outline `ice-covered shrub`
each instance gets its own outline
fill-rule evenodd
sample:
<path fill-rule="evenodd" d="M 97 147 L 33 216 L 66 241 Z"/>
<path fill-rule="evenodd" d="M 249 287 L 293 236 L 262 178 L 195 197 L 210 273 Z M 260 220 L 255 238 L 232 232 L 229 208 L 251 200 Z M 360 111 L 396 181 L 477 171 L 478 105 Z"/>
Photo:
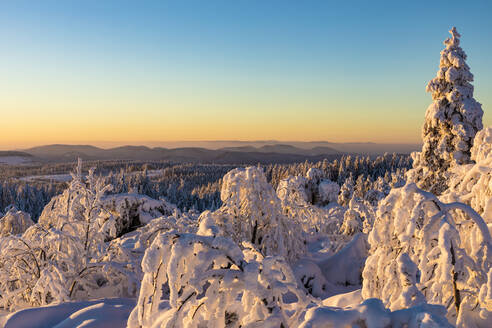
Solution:
<path fill-rule="evenodd" d="M 319 300 L 308 295 L 298 284 L 288 264 L 279 257 L 271 256 L 264 257 L 250 245 L 245 244 L 242 251 L 230 238 L 222 237 L 218 227 L 214 227 L 209 215 L 202 219 L 199 230 L 207 235 L 190 234 L 173 231 L 159 235 L 147 251 L 142 262 L 142 268 L 145 273 L 137 303 L 129 318 L 128 328 L 165 327 L 308 327 L 341 327 L 358 326 L 371 328 L 384 327 L 425 327 L 450 327 L 444 316 L 446 310 L 441 306 L 424 304 L 404 310 L 392 312 L 384 307 L 381 301 L 374 299 L 366 300 L 362 304 L 346 308 L 324 307 Z M 309 267 L 304 271 L 312 271 Z"/>
<path fill-rule="evenodd" d="M 127 278 L 132 280 L 124 283 L 128 285 L 134 284 L 139 285 L 143 275 L 141 268 L 141 261 L 146 250 L 152 243 L 156 237 L 163 233 L 173 230 L 189 233 L 196 232 L 198 219 L 194 216 L 190 216 L 189 213 L 182 213 L 176 210 L 174 214 L 170 216 L 157 218 L 152 220 L 146 225 L 111 241 L 102 257 L 102 261 L 116 263 L 124 263 L 127 268 L 134 274 Z M 115 297 L 120 294 L 114 294 Z"/>
<path fill-rule="evenodd" d="M 305 204 L 309 204 L 309 197 L 307 191 L 308 184 L 306 178 L 302 176 L 297 176 L 293 177 L 289 177 L 280 181 L 278 185 L 276 193 L 279 199 L 284 203 Z"/>
<path fill-rule="evenodd" d="M 227 221 L 229 236 L 239 243 L 243 241 L 251 242 L 264 255 L 277 255 L 282 256 L 292 262 L 305 252 L 304 238 L 302 228 L 294 221 L 283 215 L 281 204 L 271 185 L 267 182 L 264 174 L 261 169 L 254 167 L 233 169 L 223 177 L 221 196 L 223 204 L 221 208 L 214 213 L 214 217 L 218 218 L 222 221 Z"/>
<path fill-rule="evenodd" d="M 172 215 L 176 208 L 175 206 L 163 200 L 156 200 L 144 195 L 134 194 L 104 194 L 100 199 L 101 207 L 104 212 L 111 215 L 114 220 L 115 228 L 115 235 L 118 236 L 135 229 L 150 222 L 153 218 Z M 68 216 L 76 214 L 67 212 L 73 202 L 78 195 L 77 192 L 69 188 L 59 195 L 52 198 L 42 212 L 38 222 L 47 227 L 58 227 L 60 223 L 65 222 Z M 116 237 L 107 235 L 107 240 Z"/>
<path fill-rule="evenodd" d="M 25 212 L 17 210 L 15 207 L 11 207 L 3 217 L 0 217 L 0 237 L 12 234 L 12 235 L 21 234 L 34 224 L 34 223 L 31 219 L 29 214 Z"/>
<path fill-rule="evenodd" d="M 419 301 L 421 297 L 417 290 L 411 286 L 415 284 L 429 303 L 442 304 L 447 308 L 449 320 L 461 325 L 470 311 L 480 311 L 478 304 L 478 295 L 482 287 L 487 281 L 487 273 L 492 265 L 491 238 L 486 223 L 473 209 L 465 204 L 456 202 L 443 203 L 435 196 L 418 188 L 415 184 L 409 183 L 402 188 L 393 190 L 379 205 L 376 221 L 368 239 L 371 249 L 363 273 L 363 285 L 362 294 L 364 298 L 378 297 L 391 309 L 394 310 Z M 401 253 L 407 253 L 409 258 L 401 258 Z M 409 259 L 418 267 L 416 272 Z M 411 297 L 402 300 L 403 294 Z"/>
<path fill-rule="evenodd" d="M 301 313 L 309 299 L 303 290 L 297 288 L 296 280 L 288 264 L 280 257 L 269 256 L 265 258 L 253 248 L 240 249 L 231 239 L 222 236 L 189 234 L 173 231 L 158 236 L 145 254 L 141 267 L 145 273 L 137 304 L 129 319 L 128 327 L 195 327 L 204 326 L 211 327 L 287 327 L 298 321 Z M 200 231 L 211 233 L 216 229 L 209 225 L 210 221 L 205 220 L 201 223 L 208 227 L 200 227 Z M 288 302 L 289 297 L 294 298 L 295 302 Z"/>
<path fill-rule="evenodd" d="M 281 204 L 282 210 L 285 216 L 298 223 L 306 232 L 311 234 L 319 232 L 333 234 L 338 232 L 343 216 L 341 209 L 336 205 L 328 208 L 324 208 L 313 204 L 312 201 L 317 198 L 332 201 L 336 201 L 335 194 L 338 195 L 338 189 L 332 186 L 334 183 L 327 180 L 315 180 L 317 170 L 309 169 L 308 174 L 311 179 L 301 176 L 289 177 L 280 181 L 276 192 Z M 316 196 L 313 196 L 313 188 L 316 189 Z"/>
<path fill-rule="evenodd" d="M 340 187 L 340 192 L 338 198 L 338 203 L 342 206 L 347 206 L 350 201 L 352 198 L 354 191 L 354 184 L 353 179 L 351 174 L 345 181 L 341 188 Z"/>
<path fill-rule="evenodd" d="M 85 299 L 104 296 L 125 296 L 134 295 L 138 286 L 138 281 L 131 279 L 133 275 L 131 263 L 119 263 L 105 260 L 107 245 L 106 240 L 108 236 L 115 238 L 115 225 L 112 216 L 102 208 L 101 198 L 109 187 L 104 185 L 90 170 L 86 184 L 82 180 L 80 161 L 68 190 L 73 196 L 67 204 L 66 214 L 59 216 L 56 227 L 46 228 L 39 223 L 31 226 L 21 235 L 1 238 L 0 269 L 0 308 L 13 309 L 28 306 L 36 306 L 76 299 Z"/>
<path fill-rule="evenodd" d="M 375 216 L 375 210 L 373 206 L 366 201 L 356 198 L 352 198 L 349 203 L 348 207 L 344 213 L 343 222 L 340 229 L 340 232 L 347 235 L 353 235 L 359 232 L 369 233 L 371 231 Z"/>
<path fill-rule="evenodd" d="M 79 299 L 88 299 L 100 297 L 135 296 L 140 280 L 135 279 L 135 263 L 115 260 L 107 255 L 105 244 L 98 245 L 99 252 L 87 249 L 83 238 L 74 236 L 67 232 L 52 228 L 48 230 L 37 224 L 32 226 L 21 236 L 9 236 L 0 238 L 0 308 L 12 310 L 28 306 L 37 306 Z"/>
<path fill-rule="evenodd" d="M 492 127 L 488 127 L 478 132 L 475 138 L 474 144 L 471 150 L 471 158 L 476 164 L 459 165 L 453 168 L 449 182 L 449 189 L 443 194 L 441 198 L 447 201 L 459 201 L 469 205 L 482 216 L 487 223 L 492 223 L 492 131 Z"/>
<path fill-rule="evenodd" d="M 432 94 L 433 102 L 428 108 L 425 115 L 425 120 L 422 132 L 423 143 L 422 152 L 412 154 L 413 160 L 413 170 L 410 170 L 407 176 L 411 181 L 417 182 L 419 187 L 439 195 L 448 187 L 449 168 L 458 165 L 466 164 L 471 162 L 471 155 L 470 151 L 476 133 L 482 129 L 482 120 L 483 112 L 480 104 L 473 98 L 473 75 L 465 61 L 467 56 L 460 46 L 460 35 L 454 27 L 450 30 L 451 36 L 444 43 L 446 48 L 441 51 L 440 66 L 436 77 L 428 83 L 426 90 Z"/>

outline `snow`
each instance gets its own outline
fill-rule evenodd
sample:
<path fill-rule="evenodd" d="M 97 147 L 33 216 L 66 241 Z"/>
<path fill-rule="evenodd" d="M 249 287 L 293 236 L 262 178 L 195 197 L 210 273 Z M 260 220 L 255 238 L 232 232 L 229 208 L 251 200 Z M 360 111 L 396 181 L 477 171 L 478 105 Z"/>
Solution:
<path fill-rule="evenodd" d="M 337 294 L 333 296 L 326 298 L 321 303 L 325 306 L 343 308 L 360 304 L 363 300 L 361 293 L 361 289 L 357 289 L 350 292 Z"/>
<path fill-rule="evenodd" d="M 57 305 L 25 309 L 8 315 L 2 318 L 0 313 L 0 326 L 7 328 L 44 328 L 48 327 L 59 328 L 69 328 L 80 327 L 89 328 L 110 327 L 114 328 L 121 327 L 126 327 L 127 319 L 135 304 L 134 299 L 108 299 L 91 301 L 73 302 L 69 302 Z"/>
<path fill-rule="evenodd" d="M 421 327 L 453 327 L 442 318 L 443 311 L 442 307 L 429 305 L 420 306 L 398 311 L 392 312 L 385 308 L 380 300 L 374 299 L 368 299 L 357 305 L 344 308 L 327 307 L 325 306 L 312 308 L 307 311 L 304 321 L 299 327 L 304 328 L 348 327 L 364 327 L 371 328 L 402 327 L 414 328 Z"/>
<path fill-rule="evenodd" d="M 341 285 L 360 285 L 361 283 L 362 272 L 367 255 L 368 249 L 365 239 L 365 236 L 361 234 L 357 234 L 345 247 L 338 252 L 327 259 L 318 263 L 327 280 L 334 284 Z"/>
<path fill-rule="evenodd" d="M 53 175 L 37 175 L 22 177 L 18 180 L 30 182 L 31 181 L 39 180 L 63 182 L 67 182 L 71 181 L 72 178 L 70 174 L 57 174 Z"/>

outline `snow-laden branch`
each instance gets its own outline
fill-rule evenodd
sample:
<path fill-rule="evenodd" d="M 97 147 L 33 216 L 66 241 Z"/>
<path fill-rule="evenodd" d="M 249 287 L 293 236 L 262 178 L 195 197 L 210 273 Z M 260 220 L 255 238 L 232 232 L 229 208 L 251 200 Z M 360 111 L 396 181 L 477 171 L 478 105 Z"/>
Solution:
<path fill-rule="evenodd" d="M 439 200 L 435 195 L 431 193 L 418 188 L 415 183 L 411 183 L 406 186 L 407 190 L 421 195 L 424 197 L 424 202 L 432 202 L 436 206 L 439 211 L 435 217 L 431 218 L 430 222 L 432 222 L 431 226 L 436 222 L 435 218 L 439 217 L 453 210 L 461 210 L 476 224 L 480 231 L 484 242 L 492 246 L 492 241 L 489 229 L 488 229 L 487 225 L 483 219 L 473 208 L 466 204 L 458 202 L 444 203 Z"/>

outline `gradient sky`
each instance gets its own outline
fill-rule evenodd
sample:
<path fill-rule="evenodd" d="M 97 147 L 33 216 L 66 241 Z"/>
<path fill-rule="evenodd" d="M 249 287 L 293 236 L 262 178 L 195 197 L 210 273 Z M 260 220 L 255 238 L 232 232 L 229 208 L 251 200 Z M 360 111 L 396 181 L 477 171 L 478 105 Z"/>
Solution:
<path fill-rule="evenodd" d="M 302 1 L 23 1 L 0 2 L 0 86 L 1 130 L 0 147 L 4 149 L 51 143 L 141 143 L 174 140 L 322 140 L 338 142 L 365 141 L 394 143 L 419 142 L 424 113 L 432 98 L 424 91 L 427 83 L 437 72 L 442 41 L 449 36 L 448 31 L 454 24 L 462 35 L 462 46 L 469 56 L 468 62 L 475 77 L 475 98 L 484 105 L 484 125 L 492 124 L 492 114 L 487 111 L 492 105 L 492 1 L 480 1 Z"/>

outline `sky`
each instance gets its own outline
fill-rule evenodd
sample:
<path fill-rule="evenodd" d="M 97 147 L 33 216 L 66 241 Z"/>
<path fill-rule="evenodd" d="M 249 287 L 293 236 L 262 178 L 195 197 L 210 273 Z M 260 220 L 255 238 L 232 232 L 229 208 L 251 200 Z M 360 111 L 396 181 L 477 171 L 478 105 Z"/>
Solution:
<path fill-rule="evenodd" d="M 58 143 L 107 145 L 112 144 L 143 144 L 179 140 L 262 140 L 403 143 L 418 143 L 425 112 L 432 99 L 425 91 L 425 86 L 438 70 L 440 51 L 452 25 L 462 34 L 461 45 L 468 55 L 468 63 L 475 78 L 475 98 L 484 105 L 484 126 L 492 125 L 492 115 L 488 110 L 492 105 L 492 38 L 491 1 L 269 1 L 214 1 L 27 1 L 0 1 L 0 90 L 1 126 L 0 149 L 17 149 L 36 145 Z"/>

